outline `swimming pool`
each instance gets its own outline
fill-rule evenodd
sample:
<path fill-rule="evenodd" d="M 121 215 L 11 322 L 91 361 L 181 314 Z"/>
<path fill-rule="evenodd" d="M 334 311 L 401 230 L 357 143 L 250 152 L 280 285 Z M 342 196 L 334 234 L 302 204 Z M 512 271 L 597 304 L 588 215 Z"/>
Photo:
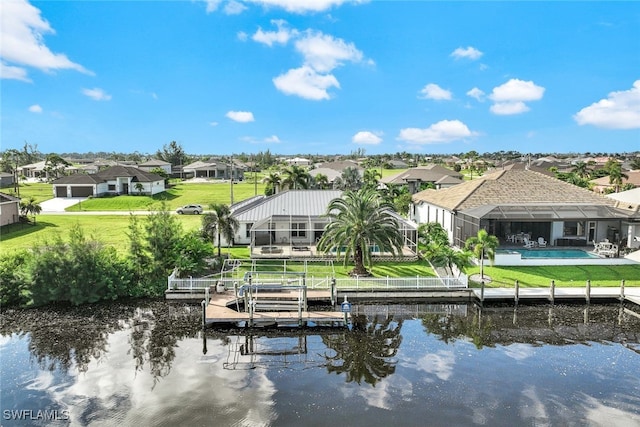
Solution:
<path fill-rule="evenodd" d="M 596 255 L 579 249 L 510 249 L 512 250 L 499 251 L 497 252 L 506 253 L 511 253 L 516 252 L 520 254 L 523 259 L 532 258 L 537 259 L 541 258 L 562 259 L 571 259 L 600 258 Z"/>

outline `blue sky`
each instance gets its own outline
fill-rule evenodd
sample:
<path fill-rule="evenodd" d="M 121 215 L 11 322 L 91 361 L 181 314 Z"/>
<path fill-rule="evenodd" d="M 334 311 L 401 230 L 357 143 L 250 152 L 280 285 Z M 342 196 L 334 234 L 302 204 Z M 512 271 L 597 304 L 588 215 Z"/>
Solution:
<path fill-rule="evenodd" d="M 50 1 L 1 0 L 1 148 L 21 148 L 25 141 L 44 152 L 103 151 L 152 153 L 174 139 L 190 154 L 228 154 L 269 150 L 279 154 L 346 154 L 361 148 L 368 154 L 407 152 L 430 154 L 515 150 L 523 153 L 624 152 L 640 150 L 640 2 L 470 2 L 306 0 L 114 1 Z"/>

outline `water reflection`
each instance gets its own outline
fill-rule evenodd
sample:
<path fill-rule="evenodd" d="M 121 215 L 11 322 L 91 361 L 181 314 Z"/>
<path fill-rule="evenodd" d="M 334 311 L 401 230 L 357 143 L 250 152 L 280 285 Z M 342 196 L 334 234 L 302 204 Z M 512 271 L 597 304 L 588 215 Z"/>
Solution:
<path fill-rule="evenodd" d="M 200 305 L 156 303 L 107 304 L 88 307 L 6 311 L 1 314 L 2 388 L 2 409 L 32 409 L 51 408 L 70 411 L 71 421 L 53 425 L 240 425 L 253 426 L 317 424 L 386 425 L 393 423 L 407 425 L 512 425 L 516 424 L 575 425 L 610 425 L 620 421 L 640 426 L 640 321 L 632 306 L 478 306 L 458 304 L 355 306 L 351 329 L 210 329 L 203 333 L 200 327 Z M 4 419 L 2 425 L 45 425 L 17 423 Z"/>

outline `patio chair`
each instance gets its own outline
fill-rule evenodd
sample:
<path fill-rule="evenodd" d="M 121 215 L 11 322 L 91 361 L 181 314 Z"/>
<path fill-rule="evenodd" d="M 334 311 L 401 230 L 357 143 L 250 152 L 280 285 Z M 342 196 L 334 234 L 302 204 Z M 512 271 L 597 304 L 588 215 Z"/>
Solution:
<path fill-rule="evenodd" d="M 523 247 L 526 248 L 531 248 L 535 247 L 535 243 L 527 238 L 528 237 L 524 237 L 524 243 Z"/>
<path fill-rule="evenodd" d="M 538 237 L 538 247 L 547 247 L 547 241 L 542 237 Z"/>

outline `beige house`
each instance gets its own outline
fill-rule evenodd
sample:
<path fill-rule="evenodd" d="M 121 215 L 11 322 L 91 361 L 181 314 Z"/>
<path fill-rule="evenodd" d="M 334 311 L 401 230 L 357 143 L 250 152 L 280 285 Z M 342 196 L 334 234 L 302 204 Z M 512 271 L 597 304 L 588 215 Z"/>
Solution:
<path fill-rule="evenodd" d="M 449 234 L 449 240 L 455 246 L 462 247 L 468 238 L 476 235 L 481 228 L 501 239 L 501 244 L 508 244 L 507 237 L 516 233 L 527 233 L 534 241 L 541 237 L 551 246 L 585 246 L 607 239 L 613 242 L 625 243 L 640 234 L 640 212 L 632 205 L 614 200 L 538 172 L 514 169 L 495 172 L 447 189 L 422 191 L 413 195 L 410 216 L 416 223 L 438 222 Z"/>

